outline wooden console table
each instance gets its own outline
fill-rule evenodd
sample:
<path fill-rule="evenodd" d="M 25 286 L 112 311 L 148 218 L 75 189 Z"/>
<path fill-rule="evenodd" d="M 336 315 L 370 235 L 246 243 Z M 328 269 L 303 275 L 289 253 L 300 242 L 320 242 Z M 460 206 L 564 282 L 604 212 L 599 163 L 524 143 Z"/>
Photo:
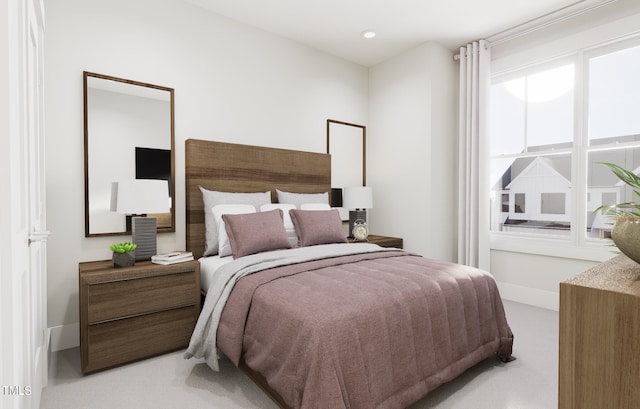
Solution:
<path fill-rule="evenodd" d="M 621 255 L 596 266 L 560 284 L 559 409 L 636 409 L 640 403 L 640 265 L 625 256 Z"/>

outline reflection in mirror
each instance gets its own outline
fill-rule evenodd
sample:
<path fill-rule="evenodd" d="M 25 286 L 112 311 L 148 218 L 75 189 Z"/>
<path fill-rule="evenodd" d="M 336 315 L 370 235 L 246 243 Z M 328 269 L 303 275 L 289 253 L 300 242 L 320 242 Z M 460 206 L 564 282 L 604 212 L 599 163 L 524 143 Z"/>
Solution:
<path fill-rule="evenodd" d="M 334 189 L 341 189 L 345 187 L 366 185 L 366 127 L 362 125 L 328 119 L 327 122 L 327 153 L 331 154 L 331 187 Z M 339 210 L 343 220 L 348 220 L 348 209 L 340 208 Z"/>
<path fill-rule="evenodd" d="M 174 195 L 174 147 L 173 89 L 84 71 L 85 167 L 85 237 L 128 234 L 125 215 L 111 211 L 111 188 L 113 182 L 136 179 L 160 179 L 169 181 L 170 213 L 154 214 L 157 218 L 158 232 L 175 232 Z"/>

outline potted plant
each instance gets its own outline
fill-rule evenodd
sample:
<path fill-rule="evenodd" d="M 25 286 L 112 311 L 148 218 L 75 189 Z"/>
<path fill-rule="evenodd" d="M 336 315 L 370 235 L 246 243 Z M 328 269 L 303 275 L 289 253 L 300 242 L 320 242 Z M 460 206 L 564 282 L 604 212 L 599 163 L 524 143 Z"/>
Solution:
<path fill-rule="evenodd" d="M 113 266 L 114 268 L 127 267 L 133 266 L 135 263 L 135 254 L 134 252 L 137 246 L 136 244 L 129 242 L 113 244 L 110 247 L 113 253 L 112 258 Z"/>
<path fill-rule="evenodd" d="M 604 216 L 612 216 L 615 221 L 611 233 L 612 239 L 617 248 L 628 257 L 636 262 L 640 263 L 640 202 L 625 202 L 612 205 L 604 205 L 597 208 L 594 212 L 601 211 Z M 640 177 L 634 173 L 616 164 L 601 162 L 600 164 L 607 166 L 620 180 L 633 189 L 633 192 L 640 198 Z"/>

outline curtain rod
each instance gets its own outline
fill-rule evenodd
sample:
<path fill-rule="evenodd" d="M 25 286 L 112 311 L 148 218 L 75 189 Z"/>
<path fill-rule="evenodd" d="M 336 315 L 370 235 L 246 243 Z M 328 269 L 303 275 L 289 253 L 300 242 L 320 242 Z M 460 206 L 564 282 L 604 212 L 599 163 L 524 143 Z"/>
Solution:
<path fill-rule="evenodd" d="M 618 0 L 604 0 L 596 4 L 573 11 L 571 11 L 566 14 L 555 17 L 553 16 L 566 10 L 570 9 L 575 5 L 569 5 L 555 11 L 527 21 L 523 23 L 491 35 L 487 39 L 493 45 L 503 43 L 539 30 L 560 22 L 571 19 L 580 15 L 587 13 L 604 6 L 617 1 Z M 551 19 L 535 25 L 534 23 L 546 18 L 551 18 Z M 529 28 L 519 29 L 532 24 L 534 25 Z"/>
<path fill-rule="evenodd" d="M 485 50 L 489 49 L 489 42 L 483 39 L 479 40 L 475 40 L 474 42 L 476 41 L 481 42 L 479 41 L 484 41 L 484 46 Z M 460 54 L 455 54 L 453 58 L 454 58 L 455 62 L 456 61 L 460 60 L 461 56 Z"/>
<path fill-rule="evenodd" d="M 571 8 L 576 5 L 569 5 L 554 11 L 535 18 L 496 33 L 486 38 L 487 42 L 493 45 L 504 43 L 548 27 L 552 25 L 578 16 L 589 12 L 617 1 L 618 0 L 605 0 L 598 3 L 548 20 L 535 25 L 534 23 L 554 15 Z M 461 58 L 460 54 L 455 54 L 453 60 L 457 61 Z"/>

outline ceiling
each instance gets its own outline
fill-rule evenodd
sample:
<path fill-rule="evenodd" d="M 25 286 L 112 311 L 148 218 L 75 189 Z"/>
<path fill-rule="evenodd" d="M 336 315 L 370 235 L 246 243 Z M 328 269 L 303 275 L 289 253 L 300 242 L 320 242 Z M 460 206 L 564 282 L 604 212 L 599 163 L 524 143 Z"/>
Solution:
<path fill-rule="evenodd" d="M 508 30 L 513 27 L 535 23 L 531 20 L 546 19 L 591 7 L 595 4 L 616 0 L 292 0 L 183 0 L 190 3 L 237 21 L 250 25 L 328 53 L 365 66 L 372 66 L 427 41 L 435 41 L 453 50 L 473 40 L 487 38 Z M 372 39 L 365 39 L 359 34 L 366 30 L 374 30 L 378 35 Z"/>

